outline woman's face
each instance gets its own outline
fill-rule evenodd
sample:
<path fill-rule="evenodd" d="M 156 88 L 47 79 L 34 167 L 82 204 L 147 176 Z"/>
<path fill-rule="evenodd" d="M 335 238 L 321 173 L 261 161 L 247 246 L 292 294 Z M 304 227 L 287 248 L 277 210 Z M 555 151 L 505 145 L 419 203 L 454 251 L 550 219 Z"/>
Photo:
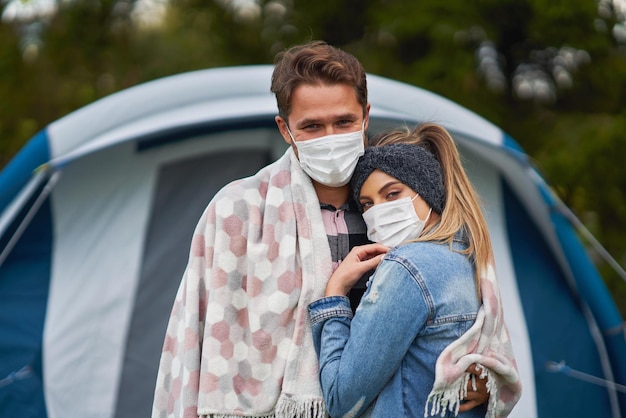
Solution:
<path fill-rule="evenodd" d="M 395 178 L 379 170 L 374 170 L 363 184 L 360 191 L 359 202 L 365 212 L 370 208 L 378 204 L 395 200 L 406 197 L 413 199 L 417 194 L 415 191 Z M 414 208 L 419 218 L 423 220 L 427 217 L 430 209 L 427 203 L 418 195 L 413 201 Z"/>

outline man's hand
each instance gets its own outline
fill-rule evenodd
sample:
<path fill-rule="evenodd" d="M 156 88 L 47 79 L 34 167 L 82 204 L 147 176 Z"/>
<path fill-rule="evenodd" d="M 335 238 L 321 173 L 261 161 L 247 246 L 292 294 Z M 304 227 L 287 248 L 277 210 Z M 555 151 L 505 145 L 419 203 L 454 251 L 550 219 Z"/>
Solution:
<path fill-rule="evenodd" d="M 464 412 L 472 409 L 477 406 L 481 405 L 489 400 L 489 394 L 487 390 L 487 378 L 480 378 L 480 372 L 475 365 L 471 365 L 466 371 L 474 375 L 476 383 L 475 391 L 471 380 L 468 382 L 467 393 L 466 397 L 462 400 L 465 401 L 460 405 L 459 412 Z"/>

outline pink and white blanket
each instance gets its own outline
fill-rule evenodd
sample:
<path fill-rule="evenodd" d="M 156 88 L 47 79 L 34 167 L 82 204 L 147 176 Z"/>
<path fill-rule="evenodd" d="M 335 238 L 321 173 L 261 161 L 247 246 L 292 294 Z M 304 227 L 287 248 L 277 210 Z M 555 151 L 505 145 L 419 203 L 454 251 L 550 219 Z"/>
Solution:
<path fill-rule="evenodd" d="M 186 418 L 297 417 L 314 418 L 327 416 L 319 385 L 317 357 L 312 342 L 307 306 L 324 295 L 326 283 L 332 272 L 331 256 L 317 197 L 309 178 L 302 170 L 292 150 L 288 149 L 282 157 L 253 176 L 229 184 L 218 193 L 205 210 L 194 232 L 188 263 L 175 300 L 167 330 L 156 383 L 152 418 L 177 417 Z M 436 390 L 431 395 L 436 411 L 455 406 L 453 399 L 458 399 L 458 378 L 465 379 L 465 365 L 470 359 L 484 361 L 485 371 L 490 380 L 491 410 L 506 412 L 515 404 L 519 386 L 512 354 L 500 310 L 493 311 L 488 307 L 499 306 L 499 293 L 483 290 L 483 295 L 495 296 L 495 305 L 490 304 L 481 317 L 477 343 L 473 338 L 459 343 L 447 351 L 448 359 L 438 362 Z M 477 351 L 482 354 L 471 357 L 465 353 Z"/>
<path fill-rule="evenodd" d="M 487 377 L 487 388 L 490 394 L 486 418 L 507 417 L 521 396 L 521 384 L 512 346 L 504 319 L 500 291 L 493 266 L 490 266 L 481 276 L 480 284 L 482 303 L 475 322 L 471 328 L 457 340 L 450 344 L 439 356 L 436 363 L 435 381 L 427 402 L 424 416 L 444 415 L 447 411 L 458 413 L 458 409 L 467 389 L 467 383 L 474 377 L 465 371 L 470 365 L 475 364 L 481 371 L 481 377 Z"/>
<path fill-rule="evenodd" d="M 307 308 L 308 304 L 324 295 L 326 283 L 332 272 L 331 255 L 316 193 L 309 178 L 302 170 L 290 148 L 280 159 L 251 177 L 233 182 L 221 190 L 207 207 L 194 232 L 188 264 L 176 297 L 166 334 L 156 385 L 152 417 L 322 417 L 326 415 L 318 379 L 317 357 L 313 347 Z"/>

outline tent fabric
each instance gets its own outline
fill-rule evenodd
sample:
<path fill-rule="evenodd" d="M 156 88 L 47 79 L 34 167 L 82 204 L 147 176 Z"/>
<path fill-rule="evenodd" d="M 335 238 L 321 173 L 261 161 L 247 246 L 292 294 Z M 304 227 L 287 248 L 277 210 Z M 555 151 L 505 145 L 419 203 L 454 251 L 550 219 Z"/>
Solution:
<path fill-rule="evenodd" d="M 154 391 L 151 384 L 138 388 L 136 384 L 138 375 L 146 382 L 155 382 L 157 377 L 154 365 L 159 363 L 160 351 L 152 350 L 152 346 L 164 338 L 164 329 L 150 327 L 157 317 L 160 324 L 167 322 L 179 283 L 172 277 L 181 277 L 188 253 L 189 237 L 188 233 L 195 225 L 211 196 L 215 194 L 224 183 L 250 174 L 271 162 L 271 156 L 254 150 L 235 150 L 222 152 L 166 165 L 160 170 L 152 204 L 153 210 L 148 226 L 138 289 L 135 294 L 134 309 L 126 343 L 126 357 L 118 392 L 117 411 L 119 416 L 132 411 L 135 405 L 144 405 L 152 400 Z M 146 411 L 139 408 L 134 412 L 135 416 L 142 416 Z M 172 263 L 162 264 L 162 259 L 171 259 Z M 219 168 L 220 177 L 211 175 Z M 185 202 L 185 206 L 181 212 L 179 202 Z M 197 190 L 204 190 L 204 194 L 198 194 Z"/>
<path fill-rule="evenodd" d="M 100 100 L 59 119 L 36 135 L 0 174 L 0 418 L 21 409 L 28 415 L 25 399 L 43 416 L 133 417 L 149 415 L 157 367 L 169 313 L 186 261 L 190 239 L 197 220 L 214 193 L 230 180 L 252 174 L 281 155 L 287 145 L 275 127 L 276 102 L 269 91 L 271 65 L 212 69 L 180 74 L 133 87 Z M 368 75 L 371 109 L 369 133 L 399 125 L 430 121 L 446 125 L 457 142 L 466 168 L 482 199 L 493 242 L 506 319 L 512 338 L 524 391 L 512 417 L 597 416 L 626 417 L 626 397 L 609 384 L 626 384 L 626 344 L 622 317 L 556 198 L 517 143 L 496 126 L 456 104 L 423 89 L 373 75 Z M 548 366 L 559 362 L 610 383 L 601 386 L 573 378 Z M 42 373 L 26 374 L 23 379 L 8 378 L 29 364 Z"/>

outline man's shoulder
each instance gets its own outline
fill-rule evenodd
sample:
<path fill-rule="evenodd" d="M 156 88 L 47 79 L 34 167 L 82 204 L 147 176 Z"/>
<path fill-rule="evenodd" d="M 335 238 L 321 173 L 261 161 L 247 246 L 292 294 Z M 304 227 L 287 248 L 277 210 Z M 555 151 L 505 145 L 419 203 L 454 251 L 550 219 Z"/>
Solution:
<path fill-rule="evenodd" d="M 212 200 L 212 203 L 217 204 L 224 202 L 239 202 L 243 201 L 252 204 L 259 204 L 267 198 L 269 187 L 282 189 L 290 186 L 290 176 L 289 165 L 284 164 L 284 157 L 262 168 L 254 174 L 250 176 L 234 180 L 222 187 L 215 195 Z"/>
<path fill-rule="evenodd" d="M 239 179 L 232 181 L 221 188 L 215 195 L 212 200 L 212 204 L 219 205 L 229 202 L 252 201 L 258 201 L 263 200 L 267 182 L 265 182 L 256 175 Z"/>

